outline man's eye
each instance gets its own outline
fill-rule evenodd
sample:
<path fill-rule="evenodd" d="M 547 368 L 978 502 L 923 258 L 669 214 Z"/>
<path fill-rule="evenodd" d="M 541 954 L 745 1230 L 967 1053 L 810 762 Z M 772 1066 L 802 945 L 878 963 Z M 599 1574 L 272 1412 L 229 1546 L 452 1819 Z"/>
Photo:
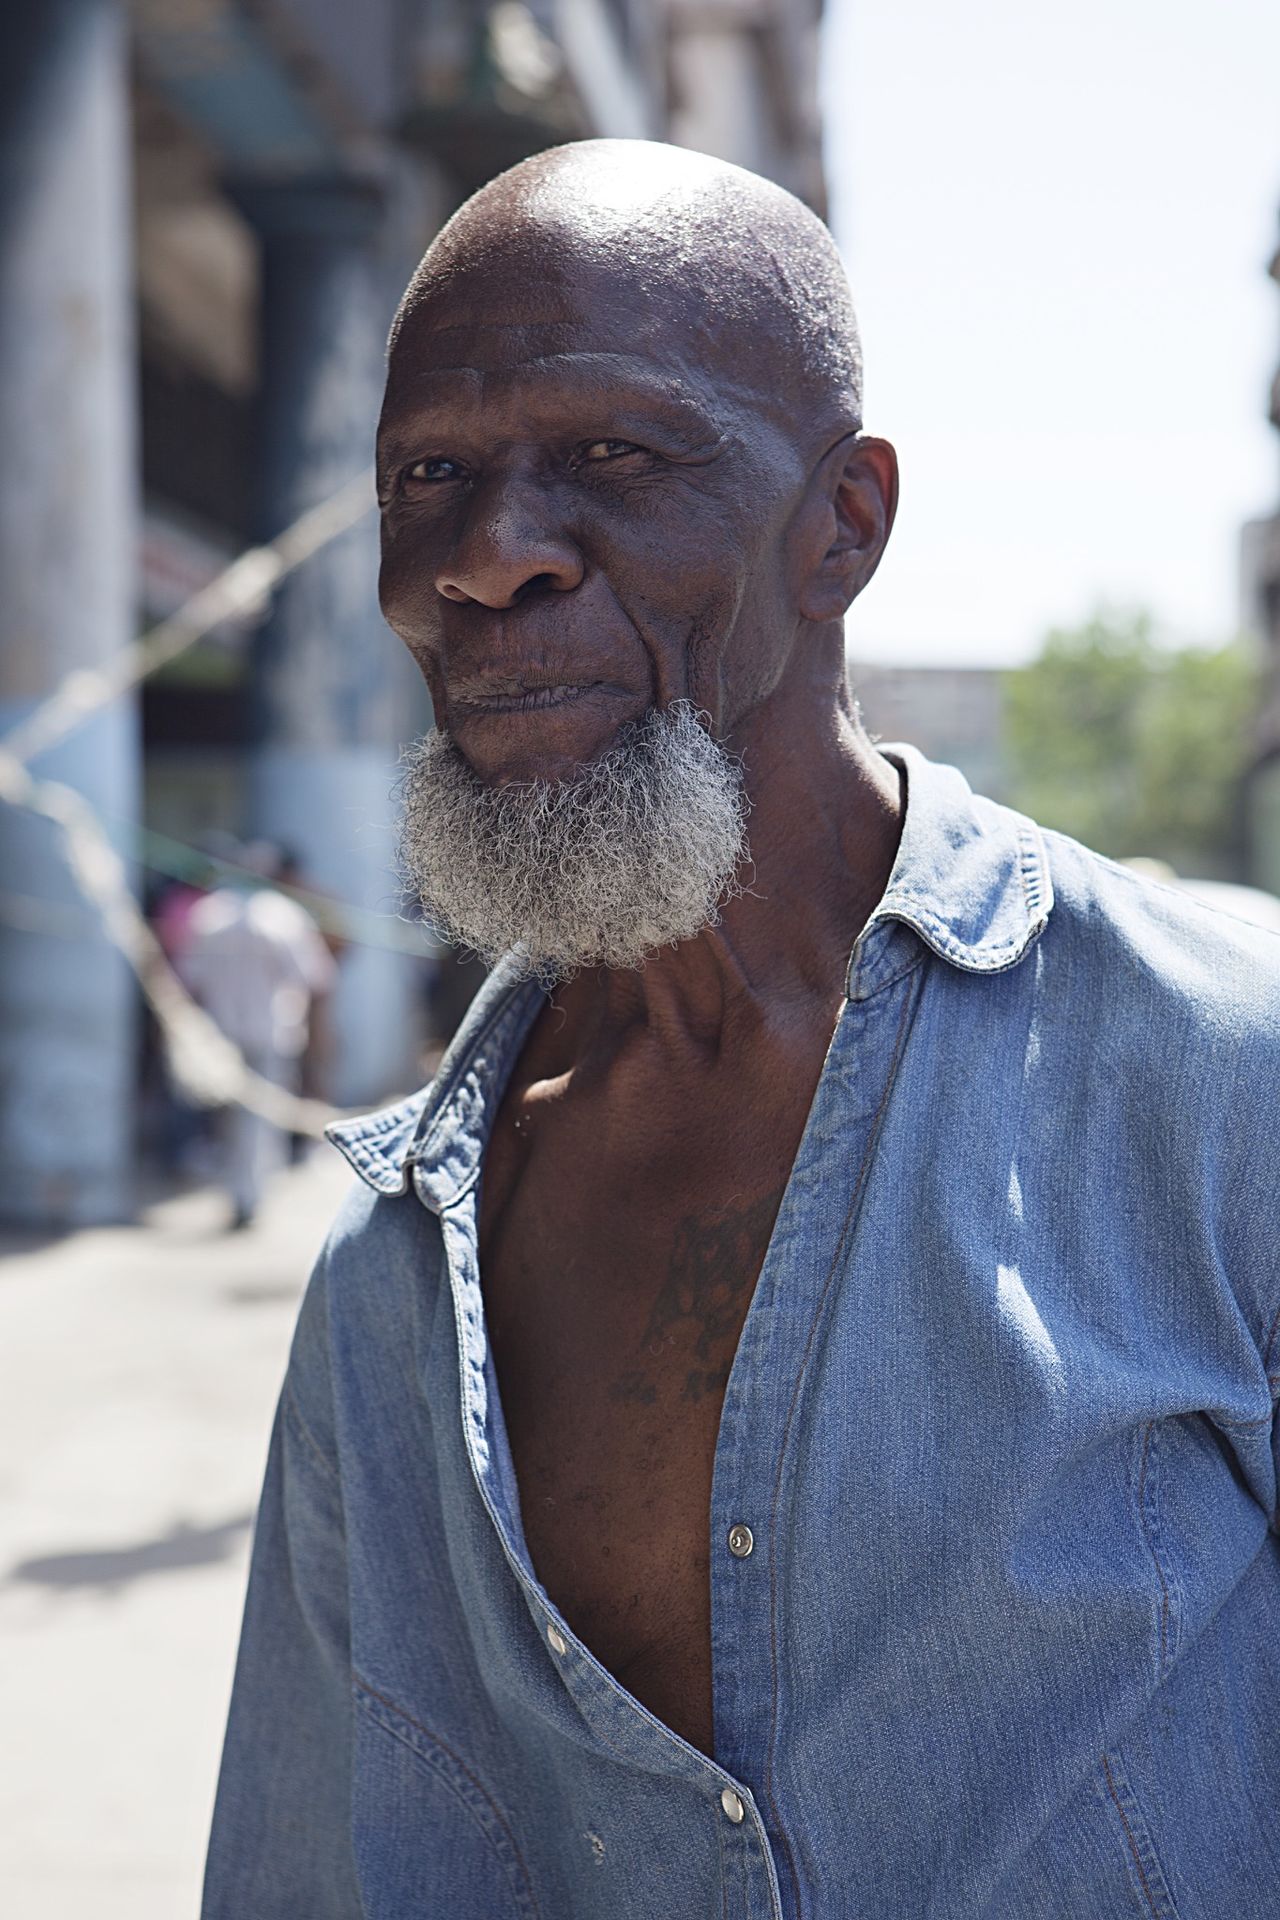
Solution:
<path fill-rule="evenodd" d="M 619 439 L 602 439 L 591 443 L 582 449 L 580 457 L 583 461 L 600 461 L 612 459 L 628 454 L 642 452 L 635 444 Z"/>
<path fill-rule="evenodd" d="M 446 482 L 460 477 L 461 468 L 457 462 L 443 458 L 427 458 L 416 463 L 405 471 L 405 479 L 415 483 L 426 484 Z"/>

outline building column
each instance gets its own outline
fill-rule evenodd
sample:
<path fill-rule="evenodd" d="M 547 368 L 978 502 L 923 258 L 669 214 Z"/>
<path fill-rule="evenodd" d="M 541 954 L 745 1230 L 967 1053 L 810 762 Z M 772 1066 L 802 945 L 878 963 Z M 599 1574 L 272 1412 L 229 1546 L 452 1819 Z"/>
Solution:
<path fill-rule="evenodd" d="M 319 552 L 285 582 L 253 647 L 252 690 L 255 736 L 249 775 L 248 824 L 253 832 L 287 844 L 317 887 L 364 909 L 395 913 L 400 899 L 394 872 L 392 791 L 400 747 L 429 724 L 429 708 L 409 658 L 383 621 L 377 603 L 378 536 L 375 512 Z M 262 281 L 258 533 L 268 539 L 371 463 L 384 376 L 384 345 L 396 295 L 382 245 L 383 204 L 377 190 L 351 180 L 241 189 L 236 198 L 262 237 Z M 368 1104 L 415 1083 L 424 959 L 354 941 L 343 958 L 334 1016 L 338 1043 L 331 1096 L 343 1104 Z"/>
<path fill-rule="evenodd" d="M 135 610 L 134 366 L 126 31 L 115 0 L 44 0 L 0 11 L 0 625 L 0 731 L 8 732 L 73 672 L 98 667 L 133 639 Z M 0 806 L 0 1219 L 57 1227 L 121 1219 L 131 1210 L 136 998 L 129 971 L 69 876 L 58 828 L 20 809 Z M 77 787 L 123 841 L 138 809 L 139 768 L 135 706 L 119 699 L 33 763 L 32 772 Z"/>

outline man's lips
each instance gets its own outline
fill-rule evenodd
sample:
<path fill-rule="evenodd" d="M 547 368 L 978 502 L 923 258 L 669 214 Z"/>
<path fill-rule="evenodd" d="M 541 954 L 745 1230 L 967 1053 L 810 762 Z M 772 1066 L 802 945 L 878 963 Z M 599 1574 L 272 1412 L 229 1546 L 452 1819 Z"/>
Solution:
<path fill-rule="evenodd" d="M 480 779 L 499 783 L 540 778 L 563 779 L 606 748 L 626 719 L 639 719 L 647 704 L 644 692 L 606 679 L 568 680 L 524 668 L 516 673 L 459 675 L 446 682 L 443 723 Z"/>
<path fill-rule="evenodd" d="M 465 684 L 448 689 L 448 704 L 451 717 L 456 721 L 485 716 L 530 713 L 566 706 L 593 694 L 619 697 L 624 690 L 599 680 L 579 682 L 525 682 L 518 679 Z"/>
<path fill-rule="evenodd" d="M 599 683 L 561 683 L 544 686 L 514 688 L 510 690 L 450 694 L 450 709 L 465 715 L 473 713 L 506 713 L 532 711 L 562 705 L 594 689 Z"/>

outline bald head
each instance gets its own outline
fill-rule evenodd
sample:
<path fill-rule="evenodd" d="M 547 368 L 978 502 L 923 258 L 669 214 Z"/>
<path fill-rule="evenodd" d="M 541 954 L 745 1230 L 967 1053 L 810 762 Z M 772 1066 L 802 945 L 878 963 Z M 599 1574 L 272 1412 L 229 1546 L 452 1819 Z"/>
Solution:
<path fill-rule="evenodd" d="M 688 150 L 644 141 L 595 139 L 539 153 L 495 179 L 466 202 L 438 235 L 409 284 L 391 329 L 390 352 L 441 296 L 453 295 L 467 276 L 500 273 L 527 290 L 564 271 L 593 272 L 617 301 L 695 341 L 703 361 L 757 382 L 821 429 L 861 425 L 861 364 L 856 323 L 847 277 L 829 230 L 800 200 L 751 172 Z"/>
<path fill-rule="evenodd" d="M 773 746 L 781 737 L 762 716 L 793 702 L 796 750 L 843 700 L 843 613 L 874 572 L 894 518 L 898 484 L 892 447 L 861 432 L 858 349 L 848 285 L 830 234 L 806 207 L 770 183 L 699 154 L 646 142 L 594 141 L 543 153 L 498 178 L 466 204 L 439 235 L 413 278 L 395 322 L 378 437 L 382 609 L 427 676 L 438 720 L 482 783 L 569 778 L 607 753 L 628 727 L 690 705 L 717 741 L 740 743 L 757 724 Z"/>

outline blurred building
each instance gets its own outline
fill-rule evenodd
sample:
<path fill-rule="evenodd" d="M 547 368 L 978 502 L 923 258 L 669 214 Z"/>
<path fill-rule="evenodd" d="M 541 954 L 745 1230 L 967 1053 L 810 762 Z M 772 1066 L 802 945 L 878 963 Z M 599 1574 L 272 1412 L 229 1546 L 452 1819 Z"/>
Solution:
<path fill-rule="evenodd" d="M 825 215 L 826 206 L 817 87 L 821 0 L 665 0 L 660 9 L 666 73 L 667 139 L 710 152 L 774 179 Z"/>
<path fill-rule="evenodd" d="M 908 741 L 934 760 L 958 767 L 975 791 L 997 799 L 1005 799 L 1008 779 L 1003 740 L 1003 671 L 994 668 L 900 667 L 854 662 L 850 666 L 851 679 L 865 725 L 873 738 L 885 742 Z"/>
<path fill-rule="evenodd" d="M 1242 544 L 1243 620 L 1247 630 L 1260 638 L 1264 651 L 1264 699 L 1258 727 L 1258 758 L 1249 785 L 1247 800 L 1247 831 L 1250 879 L 1273 893 L 1280 893 L 1280 509 L 1275 513 L 1245 526 Z M 1269 414 L 1272 425 L 1280 433 L 1280 365 L 1270 389 Z M 1280 287 L 1280 249 L 1270 261 L 1270 275 Z"/>
<path fill-rule="evenodd" d="M 43 0 L 0 19 L 0 414 L 6 454 L 0 522 L 0 730 L 9 731 L 73 674 L 94 670 L 214 576 L 248 544 L 270 539 L 368 465 L 388 319 L 411 267 L 449 210 L 493 173 L 545 145 L 596 134 L 664 137 L 741 161 L 824 207 L 816 89 L 818 0 L 304 0 Z M 339 997 L 335 1099 L 364 1104 L 413 1082 L 421 1021 L 416 962 L 377 928 L 399 903 L 391 862 L 389 792 L 400 747 L 431 721 L 425 692 L 375 606 L 376 524 L 371 513 L 294 573 L 257 626 L 228 624 L 39 757 L 32 770 L 85 793 L 139 877 L 190 872 L 211 830 L 271 836 L 288 846 L 315 887 L 354 912 Z M 0 813 L 0 1216 L 61 1224 L 122 1216 L 131 1207 L 137 1007 L 132 978 L 72 883 L 54 826 L 8 807 Z"/>

